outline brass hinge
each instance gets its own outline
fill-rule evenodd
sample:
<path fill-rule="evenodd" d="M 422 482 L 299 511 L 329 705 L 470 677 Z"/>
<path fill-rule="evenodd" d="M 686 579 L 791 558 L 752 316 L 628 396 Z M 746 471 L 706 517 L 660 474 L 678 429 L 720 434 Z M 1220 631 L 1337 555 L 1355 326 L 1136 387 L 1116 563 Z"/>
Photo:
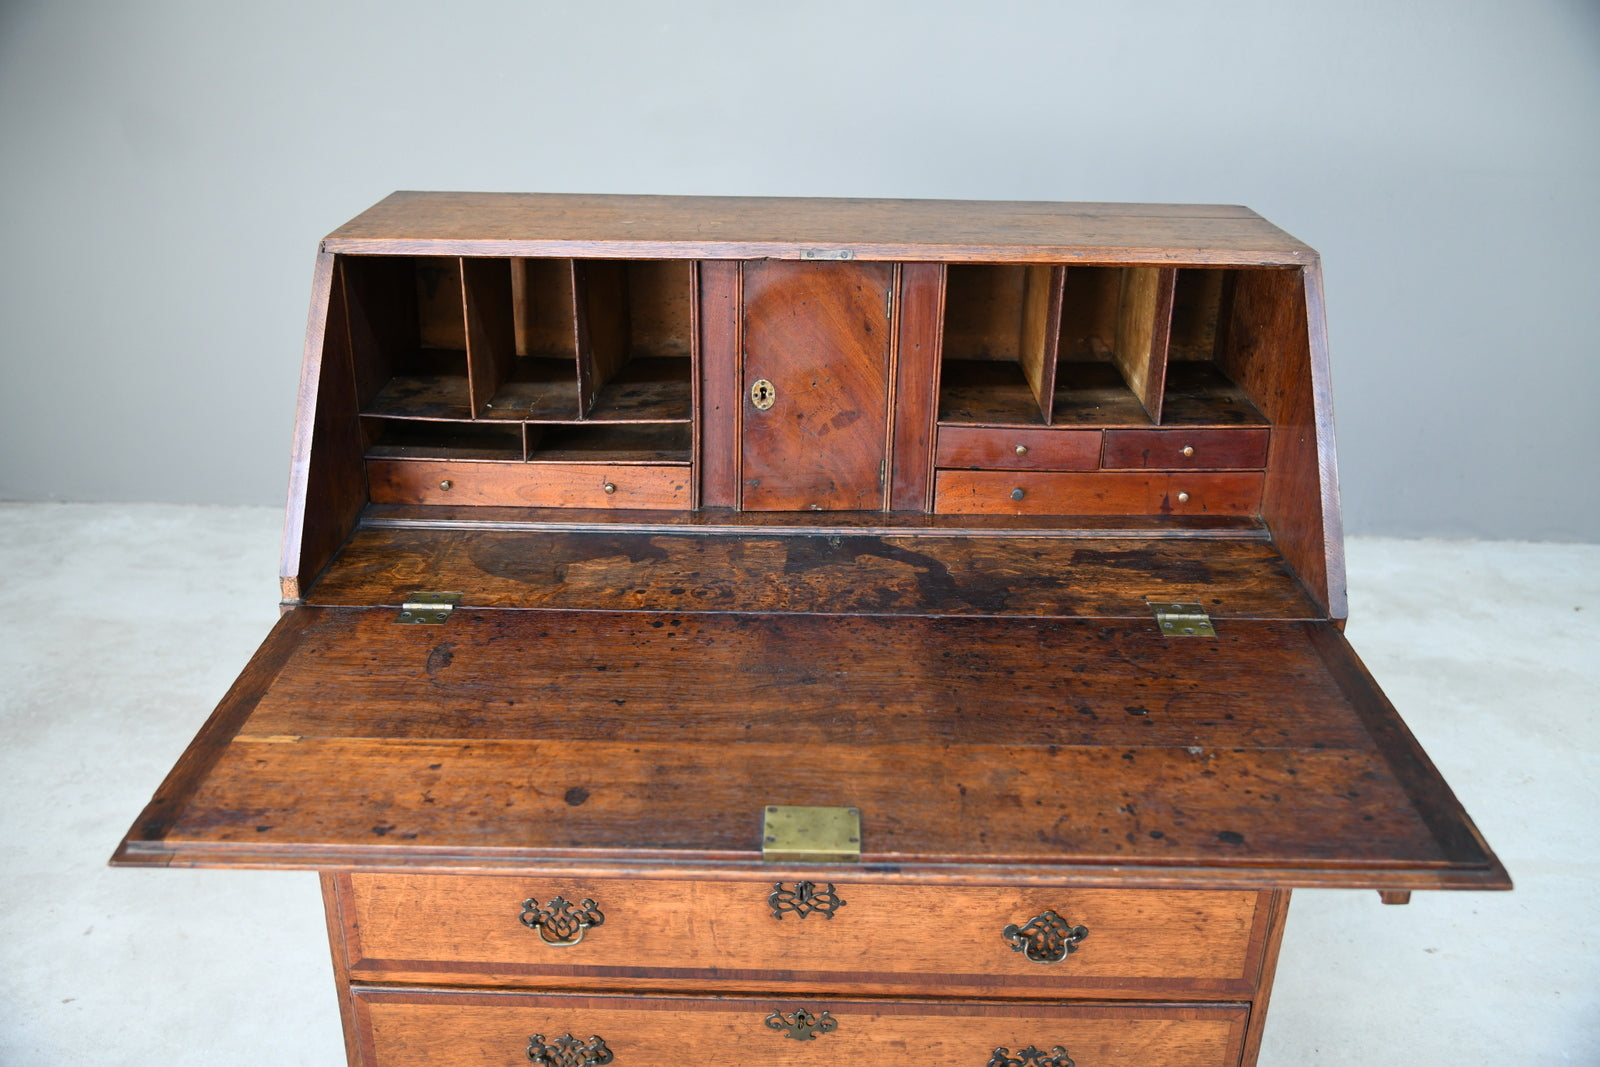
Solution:
<path fill-rule="evenodd" d="M 1174 602 L 1166 601 L 1159 602 L 1147 601 L 1154 614 L 1163 635 L 1173 637 L 1215 637 L 1216 633 L 1211 620 L 1201 604 L 1195 601 Z"/>
<path fill-rule="evenodd" d="M 427 624 L 436 625 L 445 623 L 449 618 L 454 607 L 459 604 L 463 594 L 451 592 L 416 592 L 407 596 L 403 602 L 401 611 L 394 621 L 400 624 Z"/>
<path fill-rule="evenodd" d="M 846 248 L 831 249 L 825 248 L 803 248 L 800 253 L 800 259 L 807 261 L 848 261 L 854 259 L 854 250 Z"/>
<path fill-rule="evenodd" d="M 764 808 L 762 838 L 763 861 L 770 862 L 859 863 L 861 851 L 861 827 L 859 809 L 843 807 L 770 806 Z"/>

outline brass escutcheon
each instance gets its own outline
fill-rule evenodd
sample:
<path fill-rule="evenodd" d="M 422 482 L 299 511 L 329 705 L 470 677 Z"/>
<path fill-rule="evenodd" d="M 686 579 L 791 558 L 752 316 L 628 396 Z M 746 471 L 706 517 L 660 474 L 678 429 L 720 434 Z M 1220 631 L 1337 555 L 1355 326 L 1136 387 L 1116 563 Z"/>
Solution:
<path fill-rule="evenodd" d="M 547 1045 L 544 1035 L 536 1034 L 531 1036 L 526 1052 L 527 1057 L 532 1063 L 547 1067 L 599 1067 L 612 1061 L 614 1055 L 600 1036 L 593 1036 L 586 1042 L 580 1041 L 568 1032 Z"/>
<path fill-rule="evenodd" d="M 838 1028 L 838 1022 L 825 1010 L 816 1016 L 802 1008 L 792 1013 L 786 1014 L 775 1011 L 764 1020 L 766 1026 L 796 1040 L 814 1040 L 818 1034 L 828 1033 Z"/>
<path fill-rule="evenodd" d="M 776 394 L 775 388 L 769 380 L 762 378 L 753 383 L 751 387 L 751 403 L 759 410 L 769 410 L 775 402 Z"/>

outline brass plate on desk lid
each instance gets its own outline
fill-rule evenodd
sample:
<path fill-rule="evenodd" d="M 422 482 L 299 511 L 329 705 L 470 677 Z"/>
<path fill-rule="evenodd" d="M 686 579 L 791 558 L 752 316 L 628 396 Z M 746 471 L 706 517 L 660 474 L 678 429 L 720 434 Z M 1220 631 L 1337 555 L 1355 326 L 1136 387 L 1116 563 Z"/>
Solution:
<path fill-rule="evenodd" d="M 861 850 L 861 830 L 859 809 L 851 807 L 821 807 L 769 805 L 764 810 L 762 836 L 762 857 L 766 862 L 859 863 Z"/>

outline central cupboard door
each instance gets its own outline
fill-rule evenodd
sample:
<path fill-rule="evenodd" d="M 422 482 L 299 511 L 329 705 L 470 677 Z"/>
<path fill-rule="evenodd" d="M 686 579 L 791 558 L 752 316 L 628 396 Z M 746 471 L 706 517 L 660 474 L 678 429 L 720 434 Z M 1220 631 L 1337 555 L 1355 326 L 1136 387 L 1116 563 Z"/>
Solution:
<path fill-rule="evenodd" d="M 893 264 L 761 260 L 744 264 L 742 507 L 749 510 L 878 510 L 884 508 Z"/>

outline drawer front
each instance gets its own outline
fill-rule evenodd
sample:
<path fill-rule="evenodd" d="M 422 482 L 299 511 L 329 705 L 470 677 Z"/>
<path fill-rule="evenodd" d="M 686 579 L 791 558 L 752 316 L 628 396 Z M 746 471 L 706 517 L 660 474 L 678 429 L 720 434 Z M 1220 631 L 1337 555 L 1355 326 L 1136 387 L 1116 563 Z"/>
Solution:
<path fill-rule="evenodd" d="M 506 506 L 659 509 L 689 508 L 691 467 L 680 465 L 578 464 L 400 460 L 373 460 L 366 463 L 371 501 L 384 504 L 460 504 Z"/>
<path fill-rule="evenodd" d="M 934 1067 L 984 1067 L 999 1056 L 1026 1067 L 1142 1067 L 1226 1067 L 1239 1064 L 1249 1008 L 1242 1004 L 1132 1005 L 863 1001 L 832 999 L 647 997 L 357 990 L 352 998 L 365 1062 L 374 1067 L 512 1067 L 529 1062 L 573 1066 L 609 1062 L 616 1067 L 694 1067 L 746 1063 L 816 1067 L 908 1063 Z"/>
<path fill-rule="evenodd" d="M 1252 515 L 1259 513 L 1262 473 L 1127 473 L 1105 472 L 1075 473 L 940 470 L 936 476 L 935 512 L 951 514 L 1090 515 Z"/>
<path fill-rule="evenodd" d="M 941 427 L 938 432 L 935 463 L 936 467 L 1037 470 L 1095 470 L 1100 464 L 1101 430 L 1063 430 L 974 427 Z"/>
<path fill-rule="evenodd" d="M 1069 890 L 830 883 L 708 882 L 376 874 L 340 875 L 341 912 L 345 915 L 352 980 L 377 982 L 449 981 L 454 984 L 531 984 L 598 987 L 624 980 L 664 989 L 830 988 L 836 990 L 1020 995 L 1064 993 L 1092 997 L 1245 997 L 1254 989 L 1267 916 L 1267 896 L 1256 892 Z M 602 921 L 579 932 L 557 918 L 537 927 L 541 912 L 561 912 L 558 897 L 573 905 L 568 922 L 591 900 Z M 1050 924 L 1072 944 L 1058 946 L 1059 962 L 1035 962 L 1028 955 L 1048 956 Z M 1022 928 L 1008 941 L 1006 927 Z"/>
<path fill-rule="evenodd" d="M 1105 440 L 1103 467 L 1110 469 L 1263 469 L 1266 464 L 1270 430 L 1262 428 L 1190 431 L 1179 428 L 1154 430 L 1107 430 Z"/>

